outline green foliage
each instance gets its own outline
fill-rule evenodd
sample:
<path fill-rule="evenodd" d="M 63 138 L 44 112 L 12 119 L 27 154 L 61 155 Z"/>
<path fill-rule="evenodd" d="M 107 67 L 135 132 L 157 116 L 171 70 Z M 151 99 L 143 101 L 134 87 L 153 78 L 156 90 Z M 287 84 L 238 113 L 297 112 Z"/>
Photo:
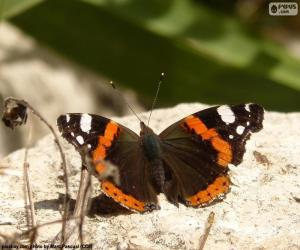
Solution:
<path fill-rule="evenodd" d="M 259 36 L 257 32 L 234 17 L 229 16 L 191 0 L 154 0 L 150 1 L 132 0 L 86 0 L 82 1 L 68 0 L 50 0 L 38 5 L 26 12 L 11 19 L 14 23 L 44 43 L 67 56 L 113 80 L 137 90 L 147 103 L 154 95 L 157 81 L 161 71 L 166 72 L 167 77 L 162 87 L 159 102 L 166 104 L 191 101 L 196 101 L 210 103 L 237 103 L 250 101 L 263 104 L 266 108 L 280 110 L 300 110 L 300 61 L 290 55 L 280 46 Z"/>
<path fill-rule="evenodd" d="M 0 0 L 0 19 L 4 19 L 18 14 L 28 9 L 36 4 L 41 2 L 43 0 Z"/>

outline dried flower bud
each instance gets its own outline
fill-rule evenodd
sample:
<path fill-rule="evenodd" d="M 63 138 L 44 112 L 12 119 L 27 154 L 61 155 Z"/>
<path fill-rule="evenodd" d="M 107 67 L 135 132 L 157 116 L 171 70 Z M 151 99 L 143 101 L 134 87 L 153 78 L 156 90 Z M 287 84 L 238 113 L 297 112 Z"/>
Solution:
<path fill-rule="evenodd" d="M 6 98 L 4 101 L 4 109 L 2 117 L 2 120 L 6 126 L 12 128 L 10 129 L 14 129 L 16 126 L 25 124 L 27 120 L 27 107 L 22 104 L 10 98 Z"/>

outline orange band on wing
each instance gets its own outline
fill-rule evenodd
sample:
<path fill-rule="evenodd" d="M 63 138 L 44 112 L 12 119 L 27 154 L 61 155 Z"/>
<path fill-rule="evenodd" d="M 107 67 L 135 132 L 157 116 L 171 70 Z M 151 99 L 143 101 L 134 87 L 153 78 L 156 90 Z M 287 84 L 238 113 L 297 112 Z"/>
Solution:
<path fill-rule="evenodd" d="M 219 137 L 215 137 L 211 139 L 212 146 L 219 152 L 218 155 L 218 164 L 223 166 L 227 166 L 227 164 L 231 162 L 232 158 L 232 152 L 231 147 L 228 142 L 227 142 Z"/>
<path fill-rule="evenodd" d="M 219 136 L 216 130 L 214 129 L 208 129 L 207 131 L 202 134 L 201 135 L 204 140 L 208 140 L 214 137 L 215 137 Z"/>
<path fill-rule="evenodd" d="M 99 139 L 99 144 L 100 144 L 106 147 L 110 147 L 111 145 L 111 140 L 103 136 L 100 136 Z"/>
<path fill-rule="evenodd" d="M 104 181 L 101 183 L 101 187 L 104 193 L 108 196 L 115 200 L 115 201 L 128 208 L 133 209 L 140 212 L 144 212 L 145 210 L 145 203 L 137 200 L 133 196 L 124 194 L 123 192 L 112 183 L 108 181 Z"/>
<path fill-rule="evenodd" d="M 209 129 L 206 126 L 201 120 L 201 119 L 192 115 L 185 118 L 185 123 L 188 127 L 189 129 L 194 130 L 196 134 L 200 135 L 203 140 L 210 140 L 213 148 L 218 152 L 218 156 L 217 163 L 222 166 L 226 167 L 232 160 L 232 150 L 230 144 L 221 138 L 217 131 L 213 128 Z"/>
<path fill-rule="evenodd" d="M 208 130 L 205 124 L 198 118 L 192 115 L 191 115 L 186 118 L 185 117 L 185 122 L 189 128 L 194 130 L 196 134 L 198 134 L 200 135 L 204 133 Z"/>
<path fill-rule="evenodd" d="M 104 137 L 109 140 L 111 141 L 115 138 L 114 137 L 118 132 L 118 130 L 119 126 L 115 123 L 111 121 L 107 124 L 104 135 Z"/>
<path fill-rule="evenodd" d="M 205 205 L 217 198 L 222 194 L 228 192 L 230 182 L 229 177 L 225 176 L 220 176 L 211 184 L 204 190 L 200 191 L 196 194 L 186 199 L 191 206 Z"/>
<path fill-rule="evenodd" d="M 93 163 L 95 164 L 95 168 L 97 172 L 97 173 L 101 174 L 102 173 L 106 170 L 106 167 L 102 161 L 103 160 L 104 160 L 106 156 L 107 150 L 112 144 L 112 142 L 117 134 L 119 130 L 119 126 L 111 120 L 106 126 L 106 128 L 103 136 L 99 136 L 98 139 L 98 143 L 96 149 L 93 151 L 92 156 Z"/>

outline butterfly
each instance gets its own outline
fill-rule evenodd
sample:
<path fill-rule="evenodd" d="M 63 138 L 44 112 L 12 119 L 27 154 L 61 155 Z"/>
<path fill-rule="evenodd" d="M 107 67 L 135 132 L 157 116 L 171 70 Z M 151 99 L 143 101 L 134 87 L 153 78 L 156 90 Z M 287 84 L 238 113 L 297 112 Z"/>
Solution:
<path fill-rule="evenodd" d="M 128 209 L 138 212 L 148 212 L 159 208 L 157 196 L 161 193 L 165 195 L 168 201 L 177 206 L 181 203 L 187 206 L 196 207 L 208 206 L 213 201 L 222 200 L 230 188 L 229 168 L 229 164 L 237 165 L 241 163 L 245 152 L 245 145 L 251 134 L 262 129 L 263 125 L 264 109 L 258 104 L 250 103 L 246 104 L 215 106 L 195 113 L 181 119 L 164 130 L 160 134 L 156 134 L 151 128 L 141 121 L 139 135 L 124 126 L 104 117 L 92 114 L 72 113 L 61 115 L 57 120 L 59 130 L 64 138 L 75 147 L 82 156 L 87 156 L 91 159 L 90 170 L 96 175 L 105 177 L 100 179 L 100 186 L 104 194 Z M 118 173 L 118 178 L 105 174 L 110 168 L 111 164 Z"/>

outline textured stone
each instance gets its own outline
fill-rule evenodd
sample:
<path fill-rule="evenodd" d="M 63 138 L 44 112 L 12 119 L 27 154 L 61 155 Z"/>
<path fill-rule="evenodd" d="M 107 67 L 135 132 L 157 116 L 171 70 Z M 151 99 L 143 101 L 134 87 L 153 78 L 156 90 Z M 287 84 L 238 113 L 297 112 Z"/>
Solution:
<path fill-rule="evenodd" d="M 300 135 L 299 131 L 300 113 L 285 113 L 266 112 L 263 130 L 253 135 L 247 145 L 243 163 L 237 167 L 231 166 L 230 174 L 233 184 L 224 201 L 205 208 L 192 209 L 182 205 L 178 208 L 167 202 L 163 195 L 159 196 L 161 210 L 146 214 L 123 214 L 116 216 L 106 216 L 86 217 L 84 227 L 85 243 L 92 243 L 96 249 L 197 249 L 208 216 L 211 210 L 215 212 L 215 220 L 206 244 L 205 249 L 300 249 L 300 181 Z M 39 224 L 60 218 L 58 207 L 58 193 L 64 193 L 64 186 L 57 176 L 62 174 L 60 167 L 60 157 L 50 135 L 43 139 L 33 148 L 29 150 L 30 173 L 38 222 Z M 2 161 L 0 166 L 7 166 L 6 175 L 0 177 L 1 190 L 0 197 L 0 222 L 11 222 L 11 226 L 0 226 L 0 232 L 18 230 L 25 222 L 23 203 L 23 189 L 22 164 L 25 150 L 20 150 L 11 154 Z M 160 132 L 169 125 L 184 116 L 206 107 L 200 104 L 182 104 L 173 108 L 156 110 L 152 114 L 151 126 L 156 132 Z M 70 145 L 64 143 L 70 169 L 70 183 L 72 198 L 76 197 L 79 182 L 80 170 L 80 157 Z M 49 242 L 60 229 L 60 225 L 56 224 L 42 229 L 39 234 L 39 242 Z M 139 124 L 136 118 L 130 117 L 114 119 L 138 132 Z M 93 179 L 93 196 L 100 193 L 97 180 Z M 143 113 L 142 117 L 145 121 L 148 113 Z"/>

